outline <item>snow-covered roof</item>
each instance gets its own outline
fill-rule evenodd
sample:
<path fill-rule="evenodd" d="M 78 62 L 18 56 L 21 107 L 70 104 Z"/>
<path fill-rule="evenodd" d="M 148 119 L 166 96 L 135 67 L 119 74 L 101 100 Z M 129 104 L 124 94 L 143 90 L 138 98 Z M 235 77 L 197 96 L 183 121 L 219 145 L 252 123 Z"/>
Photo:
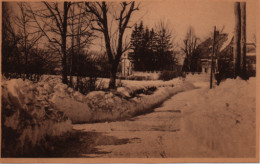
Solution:
<path fill-rule="evenodd" d="M 233 36 L 234 35 L 229 33 L 227 37 L 227 39 L 223 44 L 220 49 L 220 52 L 226 48 L 229 44 L 231 41 L 233 37 Z"/>

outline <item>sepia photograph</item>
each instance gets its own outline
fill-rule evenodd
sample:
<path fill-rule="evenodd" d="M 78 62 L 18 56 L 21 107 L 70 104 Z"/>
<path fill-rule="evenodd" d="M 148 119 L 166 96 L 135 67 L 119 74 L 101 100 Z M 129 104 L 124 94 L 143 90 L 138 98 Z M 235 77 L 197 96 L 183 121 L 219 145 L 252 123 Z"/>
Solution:
<path fill-rule="evenodd" d="M 257 36 L 257 13 L 260 1 L 254 0 L 237 1 L 233 0 L 193 0 L 111 1 L 1 1 L 1 18 L 2 22 L 1 35 L 1 162 L 11 159 L 17 162 L 21 159 L 61 159 L 66 162 L 72 157 L 74 162 L 79 159 L 86 162 L 90 159 L 105 162 L 115 159 L 119 162 L 130 160 L 138 162 L 142 159 L 154 159 L 158 160 L 167 159 L 169 163 L 179 159 L 187 161 L 204 159 L 222 161 L 221 159 L 259 162 L 259 132 L 257 112 L 256 62 Z"/>

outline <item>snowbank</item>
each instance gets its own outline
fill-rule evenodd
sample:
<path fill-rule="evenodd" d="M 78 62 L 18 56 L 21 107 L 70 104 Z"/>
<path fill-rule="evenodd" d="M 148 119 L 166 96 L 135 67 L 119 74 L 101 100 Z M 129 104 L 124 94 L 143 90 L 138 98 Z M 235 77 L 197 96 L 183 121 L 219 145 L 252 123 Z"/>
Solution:
<path fill-rule="evenodd" d="M 82 94 L 69 88 L 65 85 L 61 83 L 59 78 L 50 76 L 48 77 L 44 77 L 41 81 L 44 83 L 48 83 L 52 88 L 48 95 L 50 102 L 56 106 L 58 110 L 63 111 L 65 115 L 71 119 L 73 123 L 81 123 L 118 120 L 131 117 L 139 113 L 142 113 L 151 110 L 152 107 L 159 104 L 170 96 L 178 92 L 193 88 L 194 86 L 186 82 L 184 85 L 182 79 L 176 79 L 169 81 L 138 81 L 122 80 L 121 83 L 123 87 L 119 87 L 117 90 L 108 92 L 100 91 L 93 91 L 86 95 L 82 95 Z M 109 79 L 101 79 L 107 84 Z M 120 83 L 120 79 L 116 81 Z"/>
<path fill-rule="evenodd" d="M 245 81 L 238 79 L 228 79 L 219 86 L 211 90 L 205 88 L 198 90 L 195 95 L 191 95 L 190 101 L 183 110 L 183 123 L 186 135 L 191 135 L 195 138 L 194 142 L 205 146 L 215 152 L 217 152 L 219 157 L 249 157 L 249 155 L 255 154 L 256 147 L 256 126 L 256 89 L 255 78 L 251 78 L 249 81 Z"/>
<path fill-rule="evenodd" d="M 172 87 L 161 87 L 157 89 L 154 93 L 149 95 L 141 94 L 132 98 L 124 97 L 125 95 L 118 92 L 111 93 L 107 93 L 99 91 L 90 93 L 91 94 L 86 95 L 87 102 L 89 103 L 89 106 L 93 112 L 90 122 L 101 121 L 119 120 L 132 117 L 139 114 L 148 112 L 152 111 L 153 108 L 158 105 L 176 93 L 195 88 L 192 84 L 188 83 L 184 83 L 184 84 Z"/>
<path fill-rule="evenodd" d="M 85 120 L 90 120 L 92 114 L 90 109 L 87 103 L 86 104 L 85 96 L 80 93 L 76 91 L 70 92 L 71 88 L 63 88 L 63 90 L 60 88 L 56 86 L 54 93 L 51 94 L 50 102 L 51 102 L 55 105 L 58 110 L 63 111 L 65 115 L 71 119 L 72 123 L 79 123 L 87 121 Z"/>
<path fill-rule="evenodd" d="M 60 136 L 73 129 L 72 128 L 71 121 L 64 117 L 63 113 L 57 110 L 55 110 L 55 106 L 49 104 L 47 96 L 47 92 L 51 92 L 48 84 L 34 84 L 27 80 L 23 81 L 22 79 L 13 79 L 11 80 L 2 80 L 2 142 L 2 150 L 4 150 L 3 155 L 15 155 L 22 154 L 26 153 L 32 149 L 37 146 L 42 146 L 43 141 L 45 140 L 46 136 Z"/>
<path fill-rule="evenodd" d="M 154 93 L 150 95 L 140 94 L 136 97 L 130 97 L 131 90 L 127 92 L 117 91 L 112 92 L 96 91 L 91 92 L 85 96 L 77 92 L 79 98 L 75 98 L 75 93 L 67 94 L 67 89 L 64 94 L 60 94 L 56 91 L 50 101 L 60 110 L 64 112 L 72 121 L 74 123 L 83 123 L 92 122 L 109 121 L 118 120 L 131 117 L 139 113 L 145 112 L 149 110 L 154 106 L 157 105 L 175 93 L 190 89 L 195 87 L 189 83 L 184 83 L 186 84 L 174 87 L 162 87 L 157 89 Z"/>

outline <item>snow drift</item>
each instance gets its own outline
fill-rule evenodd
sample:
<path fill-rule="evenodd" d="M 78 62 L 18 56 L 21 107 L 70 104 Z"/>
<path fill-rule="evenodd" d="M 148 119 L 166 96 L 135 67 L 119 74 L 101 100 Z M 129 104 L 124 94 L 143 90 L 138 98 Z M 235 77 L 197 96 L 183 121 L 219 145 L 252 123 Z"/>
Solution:
<path fill-rule="evenodd" d="M 187 102 L 186 106 L 183 110 L 184 113 L 183 124 L 186 136 L 193 136 L 194 140 L 194 143 L 202 145 L 217 153 L 216 156 L 221 157 L 255 157 L 251 155 L 256 153 L 256 148 L 256 89 L 255 78 L 250 78 L 250 80 L 246 81 L 239 79 L 228 79 L 219 86 L 211 90 L 203 88 L 199 90 L 191 97 L 189 102 Z"/>
<path fill-rule="evenodd" d="M 166 82 L 158 80 L 159 81 L 138 81 L 122 80 L 121 83 L 123 87 L 120 87 L 116 90 L 107 92 L 103 91 L 93 91 L 86 95 L 83 95 L 77 91 L 75 91 L 71 88 L 66 85 L 62 84 L 59 78 L 50 76 L 48 77 L 44 77 L 41 81 L 44 83 L 48 83 L 52 88 L 48 95 L 50 102 L 56 106 L 58 110 L 63 111 L 65 115 L 71 119 L 73 123 L 84 123 L 106 121 L 112 121 L 119 120 L 131 117 L 136 115 L 142 113 L 149 111 L 155 106 L 159 104 L 169 97 L 178 92 L 193 88 L 195 87 L 189 83 L 182 83 L 182 79 L 176 79 Z M 136 94 L 137 91 L 142 93 Z M 153 91 L 149 92 L 151 88 Z M 102 79 L 106 82 L 106 80 Z"/>
<path fill-rule="evenodd" d="M 63 115 L 62 111 L 55 110 L 55 106 L 49 104 L 47 96 L 47 91 L 50 92 L 51 87 L 47 84 L 39 83 L 35 84 L 27 80 L 23 81 L 22 79 L 14 79 L 10 80 L 2 80 L 2 155 L 16 155 L 23 154 L 27 153 L 37 146 L 43 146 L 42 144 L 48 135 L 49 137 L 60 136 L 73 129 L 72 128 L 71 121 Z"/>

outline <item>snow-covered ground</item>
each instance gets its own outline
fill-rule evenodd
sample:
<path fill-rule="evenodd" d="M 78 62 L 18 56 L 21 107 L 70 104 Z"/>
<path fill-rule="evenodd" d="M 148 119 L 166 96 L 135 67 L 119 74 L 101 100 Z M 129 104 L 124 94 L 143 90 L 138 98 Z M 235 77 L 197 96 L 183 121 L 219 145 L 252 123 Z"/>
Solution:
<path fill-rule="evenodd" d="M 153 113 L 137 117 L 138 122 L 121 121 L 108 123 L 73 125 L 76 130 L 92 131 L 105 132 L 109 130 L 108 134 L 119 138 L 123 138 L 131 135 L 134 138 L 144 139 L 151 134 L 155 134 L 145 142 L 140 142 L 140 140 L 134 140 L 136 153 L 131 155 L 142 157 L 194 157 L 252 157 L 255 155 L 256 125 L 256 105 L 255 88 L 256 90 L 255 78 L 251 78 L 247 82 L 240 79 L 229 79 L 209 90 L 209 75 L 187 75 L 186 79 L 178 78 L 168 81 L 143 81 L 117 80 L 119 86 L 117 90 L 107 91 L 94 91 L 84 95 L 61 83 L 60 77 L 56 76 L 45 76 L 37 83 L 15 79 L 10 80 L 2 79 L 2 117 L 5 129 L 12 129 L 15 133 L 19 134 L 17 139 L 19 143 L 16 148 L 16 151 L 24 150 L 26 144 L 39 145 L 46 136 L 60 136 L 72 129 L 71 121 L 74 123 L 79 123 L 107 121 L 114 121 L 132 117 L 145 112 L 154 111 Z M 131 147 L 125 147 L 122 144 L 120 150 L 117 146 L 102 147 L 102 149 L 107 149 L 114 152 L 107 155 L 110 157 L 121 157 L 125 155 L 120 152 L 126 152 L 129 158 Z M 131 132 L 131 128 L 147 129 L 147 131 L 137 132 Z M 12 139 L 9 133 L 3 133 L 3 137 Z M 106 85 L 108 85 L 108 79 L 99 79 Z M 153 143 L 154 137 L 158 137 L 160 142 Z M 9 142 L 3 142 L 4 147 L 8 147 Z M 154 150 L 156 144 L 161 150 Z M 168 100 L 158 108 L 155 108 L 166 100 Z"/>
<path fill-rule="evenodd" d="M 191 158 L 195 157 L 214 158 L 218 157 L 225 158 L 245 158 L 255 157 L 256 135 L 256 121 L 255 82 L 255 78 L 252 78 L 248 81 L 229 79 L 214 88 L 210 90 L 207 84 L 199 89 L 191 90 L 174 95 L 151 113 L 132 118 L 131 120 L 119 121 L 106 123 L 86 124 L 81 124 L 73 125 L 74 129 L 86 132 L 101 134 L 95 138 L 110 138 L 107 144 L 97 144 L 94 148 L 98 150 L 95 154 L 88 154 L 81 153 L 81 157 L 110 157 L 119 158 L 123 157 L 128 158 L 161 158 L 186 157 Z M 121 140 L 129 142 L 118 144 Z M 101 142 L 97 139 L 97 143 Z"/>
<path fill-rule="evenodd" d="M 210 74 L 202 73 L 200 74 L 193 74 L 195 75 L 190 74 L 186 75 L 185 81 L 187 81 L 193 84 L 194 86 L 199 87 L 209 87 L 210 85 Z M 214 81 L 216 80 L 213 80 L 213 84 L 214 86 L 216 82 Z"/>
<path fill-rule="evenodd" d="M 256 79 L 251 77 L 249 81 L 245 81 L 240 79 L 229 79 L 225 81 L 218 86 L 211 90 L 207 88 L 204 88 L 187 95 L 190 99 L 182 110 L 185 117 L 183 117 L 183 129 L 186 129 L 185 133 L 194 137 L 194 142 L 197 142 L 226 157 L 254 157 L 256 148 Z"/>

